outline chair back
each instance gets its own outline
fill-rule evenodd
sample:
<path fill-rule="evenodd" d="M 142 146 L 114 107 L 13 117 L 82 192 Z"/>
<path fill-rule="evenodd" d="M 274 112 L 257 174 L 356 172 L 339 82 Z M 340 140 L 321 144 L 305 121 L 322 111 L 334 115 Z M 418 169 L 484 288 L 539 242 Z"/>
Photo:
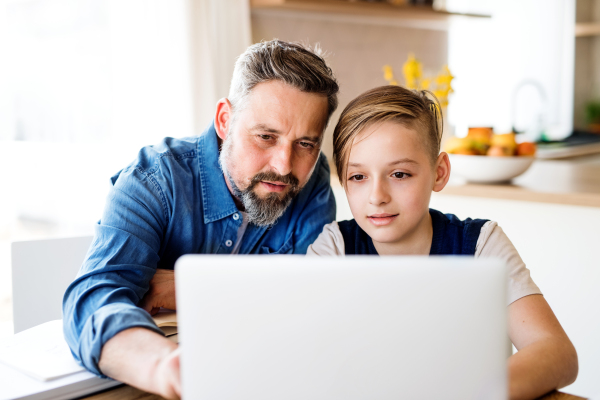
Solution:
<path fill-rule="evenodd" d="M 75 278 L 89 248 L 93 238 L 92 236 L 16 242 L 11 243 L 13 312 L 14 324 L 14 333 L 19 332 L 49 321 L 62 318 L 62 302 L 63 296 L 68 286 Z"/>

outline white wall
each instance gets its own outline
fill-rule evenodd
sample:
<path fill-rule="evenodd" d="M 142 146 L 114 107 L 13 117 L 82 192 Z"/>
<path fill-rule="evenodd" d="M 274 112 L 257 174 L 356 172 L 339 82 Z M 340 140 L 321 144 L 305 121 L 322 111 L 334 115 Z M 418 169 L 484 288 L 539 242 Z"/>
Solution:
<path fill-rule="evenodd" d="M 47 234 L 54 233 L 58 226 L 70 226 L 65 233 L 99 219 L 110 176 L 132 161 L 140 147 L 155 143 L 166 136 L 184 137 L 194 134 L 188 0 L 45 0 L 33 2 L 14 0 L 0 0 L 0 165 L 5 173 L 0 175 L 0 186 L 6 190 L 0 200 L 0 240 L 15 239 L 17 219 L 55 226 Z"/>
<path fill-rule="evenodd" d="M 456 78 L 454 84 L 456 92 L 451 99 L 448 115 L 451 123 L 457 127 L 457 135 L 466 134 L 467 126 L 493 126 L 499 131 L 508 131 L 515 117 L 520 130 L 536 122 L 539 114 L 543 112 L 549 135 L 555 137 L 563 137 L 571 133 L 573 122 L 574 26 L 575 16 L 575 0 L 448 0 L 448 5 L 451 10 L 491 13 L 492 19 L 457 19 L 451 24 L 449 32 L 449 64 Z M 534 80 L 540 84 L 547 98 L 547 106 L 544 107 L 536 90 L 531 86 L 525 87 L 513 102 L 515 89 L 523 80 Z M 513 105 L 517 115 L 513 117 Z"/>
<path fill-rule="evenodd" d="M 93 143 L 107 143 L 111 141 L 141 141 L 151 143 L 165 136 L 185 136 L 192 132 L 192 115 L 187 8 L 186 0 L 167 1 L 161 0 L 49 0 L 33 2 L 2 0 L 0 8 L 7 22 L 3 29 L 4 38 L 8 38 L 0 49 L 10 80 L 1 88 L 10 107 L 2 109 L 0 125 L 8 128 L 0 132 L 0 139 L 33 140 L 50 142 Z"/>

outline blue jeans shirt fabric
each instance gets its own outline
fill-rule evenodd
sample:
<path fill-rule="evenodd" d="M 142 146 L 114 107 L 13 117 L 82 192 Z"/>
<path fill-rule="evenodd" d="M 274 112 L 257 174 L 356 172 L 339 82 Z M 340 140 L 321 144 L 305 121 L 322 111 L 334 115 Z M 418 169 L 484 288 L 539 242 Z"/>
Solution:
<path fill-rule="evenodd" d="M 137 306 L 149 287 L 149 283 L 157 268 L 172 269 L 177 258 L 185 254 L 231 254 L 242 219 L 227 187 L 218 160 L 218 143 L 213 124 L 200 136 L 181 139 L 167 138 L 157 145 L 142 148 L 134 162 L 111 178 L 112 185 L 103 214 L 95 229 L 95 237 L 75 281 L 68 287 L 63 300 L 64 329 L 65 337 L 76 359 L 92 372 L 101 375 L 98 364 L 102 347 L 108 340 L 121 331 L 133 327 L 143 327 L 161 333 L 148 313 Z M 268 229 L 249 224 L 242 240 L 239 254 L 303 254 L 320 233 L 324 225 L 335 220 L 336 205 L 330 183 L 330 172 L 326 158 L 322 153 L 308 182 L 274 226 Z"/>

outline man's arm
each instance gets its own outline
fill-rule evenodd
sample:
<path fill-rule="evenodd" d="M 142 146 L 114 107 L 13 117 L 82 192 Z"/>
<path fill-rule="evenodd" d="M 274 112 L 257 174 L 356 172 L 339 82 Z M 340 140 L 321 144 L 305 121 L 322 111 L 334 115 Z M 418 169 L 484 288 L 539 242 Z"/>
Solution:
<path fill-rule="evenodd" d="M 149 289 L 139 305 L 142 308 L 154 316 L 161 308 L 176 310 L 175 274 L 173 270 L 158 269 L 149 284 Z"/>
<path fill-rule="evenodd" d="M 181 395 L 179 347 L 159 334 L 143 328 L 132 328 L 120 332 L 104 344 L 100 360 L 99 366 L 104 374 L 117 380 L 159 395 L 168 399 L 178 399 Z"/>
<path fill-rule="evenodd" d="M 509 307 L 509 335 L 518 352 L 509 358 L 509 387 L 510 399 L 533 399 L 551 391 L 566 386 L 575 381 L 578 371 L 578 363 L 576 351 L 554 314 L 542 295 L 530 295 L 513 302 Z"/>
<path fill-rule="evenodd" d="M 102 218 L 97 227 L 94 240 L 77 277 L 66 291 L 63 302 L 64 334 L 73 354 L 88 370 L 100 375 L 106 374 L 98 365 L 104 345 L 112 338 L 122 332 L 134 328 L 140 328 L 133 331 L 153 335 L 160 339 L 161 332 L 148 313 L 137 306 L 148 289 L 149 283 L 156 271 L 163 236 L 168 224 L 168 198 L 154 179 L 139 164 L 122 170 L 109 195 Z M 122 357 L 122 361 L 135 363 L 135 359 Z M 102 364 L 110 369 L 110 361 Z M 157 164 L 151 159 L 152 166 Z M 113 377 L 120 378 L 113 373 Z"/>

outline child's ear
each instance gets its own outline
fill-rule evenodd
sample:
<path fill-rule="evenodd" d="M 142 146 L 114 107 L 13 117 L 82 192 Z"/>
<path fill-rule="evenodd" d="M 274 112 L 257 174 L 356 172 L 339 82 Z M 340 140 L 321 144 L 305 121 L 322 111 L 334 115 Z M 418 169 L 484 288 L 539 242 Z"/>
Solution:
<path fill-rule="evenodd" d="M 434 185 L 432 191 L 438 192 L 442 190 L 446 185 L 450 177 L 451 167 L 448 155 L 446 152 L 441 152 L 436 161 L 435 166 L 435 178 Z"/>
<path fill-rule="evenodd" d="M 222 98 L 217 102 L 214 122 L 214 126 L 218 136 L 221 140 L 225 140 L 229 131 L 231 121 L 232 113 L 232 108 L 231 104 L 227 98 Z"/>

